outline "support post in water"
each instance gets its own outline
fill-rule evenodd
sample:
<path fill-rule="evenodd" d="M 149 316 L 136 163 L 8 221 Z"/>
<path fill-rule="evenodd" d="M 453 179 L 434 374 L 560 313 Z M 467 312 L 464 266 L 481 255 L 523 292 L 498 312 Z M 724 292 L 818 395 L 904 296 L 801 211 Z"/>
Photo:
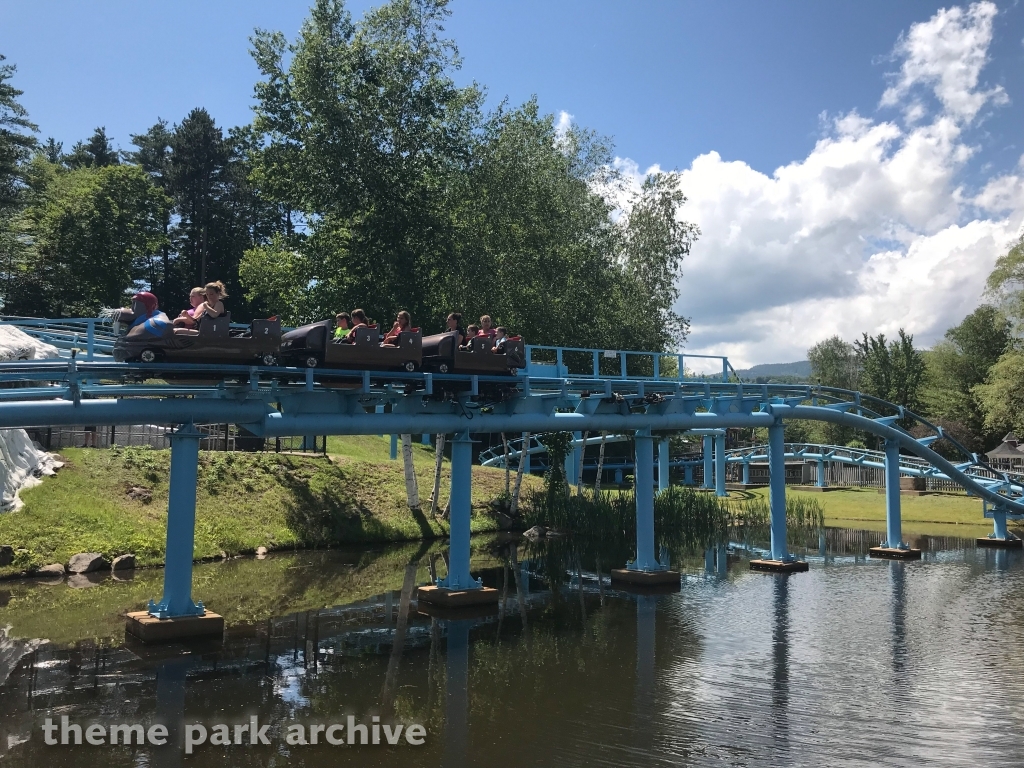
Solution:
<path fill-rule="evenodd" d="M 199 445 L 202 434 L 190 423 L 171 434 L 171 460 L 163 596 L 159 604 L 151 600 L 146 611 L 128 613 L 127 630 L 145 641 L 156 642 L 174 640 L 182 637 L 223 633 L 223 618 L 206 610 L 201 602 L 193 602 L 191 592 L 194 549 L 195 516 Z"/>
<path fill-rule="evenodd" d="M 674 589 L 679 589 L 680 577 L 678 572 L 670 570 L 659 562 L 655 553 L 654 508 L 654 460 L 653 439 L 649 428 L 635 432 L 635 456 L 636 546 L 637 558 L 624 569 L 611 570 L 613 580 L 641 586 L 674 585 Z"/>
<path fill-rule="evenodd" d="M 900 482 L 900 447 L 898 439 L 888 438 L 884 441 L 885 463 L 884 473 L 885 481 L 886 511 L 886 540 L 878 547 L 869 548 L 870 556 L 894 559 L 919 559 L 921 555 L 920 549 L 912 549 L 902 540 Z"/>
<path fill-rule="evenodd" d="M 658 488 L 659 492 L 669 489 L 670 479 L 669 475 L 670 469 L 670 441 L 668 437 L 663 437 L 659 440 L 658 449 Z"/>
<path fill-rule="evenodd" d="M 991 515 L 993 522 L 993 533 L 986 537 L 977 538 L 978 546 L 1001 548 L 1021 548 L 1024 543 L 1021 538 L 1010 532 L 1007 525 L 1007 511 L 1005 507 L 995 506 L 989 512 L 987 503 L 985 503 L 985 516 Z"/>
<path fill-rule="evenodd" d="M 724 433 L 715 436 L 715 482 L 716 496 L 721 497 L 727 496 L 726 487 L 726 462 L 725 451 L 726 437 Z"/>
<path fill-rule="evenodd" d="M 470 572 L 470 541 L 472 473 L 472 442 L 467 430 L 455 434 L 452 442 L 449 551 L 449 564 L 446 578 L 438 581 L 436 585 L 418 588 L 418 600 L 450 608 L 477 605 L 481 603 L 497 603 L 499 594 L 497 589 L 484 588 L 481 581 L 473 578 Z"/>
<path fill-rule="evenodd" d="M 712 449 L 713 441 L 711 435 L 704 435 L 703 440 L 703 451 L 704 475 L 702 487 L 709 489 L 713 487 L 713 464 Z"/>
<path fill-rule="evenodd" d="M 809 570 L 806 561 L 798 561 L 788 552 L 787 529 L 784 425 L 781 419 L 776 419 L 768 429 L 769 499 L 771 550 L 770 559 L 751 560 L 750 569 L 781 572 L 792 572 Z"/>

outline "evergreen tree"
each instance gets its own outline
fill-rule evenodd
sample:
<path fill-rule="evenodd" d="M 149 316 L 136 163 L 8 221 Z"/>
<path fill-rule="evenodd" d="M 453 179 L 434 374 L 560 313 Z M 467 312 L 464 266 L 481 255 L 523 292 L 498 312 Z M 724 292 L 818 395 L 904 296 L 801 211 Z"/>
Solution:
<path fill-rule="evenodd" d="M 175 233 L 175 240 L 181 257 L 179 277 L 185 281 L 176 287 L 187 295 L 185 286 L 203 285 L 213 277 L 210 268 L 210 245 L 212 221 L 221 192 L 221 177 L 228 160 L 229 151 L 222 132 L 205 109 L 198 108 L 192 110 L 180 125 L 176 126 L 171 138 L 170 175 L 169 187 L 174 199 L 179 221 Z"/>
<path fill-rule="evenodd" d="M 137 151 L 127 154 L 126 158 L 129 162 L 137 164 L 148 174 L 154 185 L 166 194 L 169 190 L 170 178 L 171 143 L 173 135 L 165 120 L 159 119 L 145 134 L 131 134 L 132 143 L 137 147 Z M 164 307 L 171 307 L 178 298 L 169 292 L 168 277 L 171 272 L 171 255 L 170 234 L 172 207 L 166 206 L 163 223 L 164 237 L 159 260 L 153 260 L 149 280 L 150 288 Z"/>
<path fill-rule="evenodd" d="M 9 214 L 19 205 L 23 183 L 22 167 L 36 145 L 36 141 L 32 134 L 38 128 L 27 118 L 27 112 L 17 99 L 24 93 L 9 83 L 16 71 L 15 65 L 2 63 L 7 58 L 0 54 L 0 219 Z"/>
<path fill-rule="evenodd" d="M 17 70 L 13 64 L 3 64 L 5 57 L 0 54 L 0 272 L 5 310 L 15 286 L 16 275 L 20 273 L 25 256 L 25 243 L 18 230 L 16 218 L 25 201 L 27 180 L 26 166 L 36 142 L 32 134 L 38 129 L 28 118 L 26 111 L 17 99 L 24 93 L 9 83 Z"/>
<path fill-rule="evenodd" d="M 113 147 L 104 127 L 97 127 L 87 142 L 78 141 L 73 147 L 71 153 L 64 157 L 65 164 L 72 169 L 87 167 L 100 168 L 120 164 L 120 152 Z"/>

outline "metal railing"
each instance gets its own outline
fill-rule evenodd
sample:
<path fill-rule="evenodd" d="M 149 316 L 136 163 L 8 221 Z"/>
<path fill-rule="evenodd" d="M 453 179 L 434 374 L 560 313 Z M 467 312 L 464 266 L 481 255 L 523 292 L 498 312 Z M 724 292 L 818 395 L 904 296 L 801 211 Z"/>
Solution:
<path fill-rule="evenodd" d="M 725 356 L 620 350 L 609 350 L 538 345 L 526 345 L 526 370 L 528 375 L 561 378 L 599 378 L 616 377 L 622 379 L 639 379 L 659 381 L 675 381 L 710 378 L 709 374 L 698 374 L 695 370 L 686 368 L 686 360 L 703 360 L 716 361 L 714 377 L 726 382 L 736 373 Z"/>

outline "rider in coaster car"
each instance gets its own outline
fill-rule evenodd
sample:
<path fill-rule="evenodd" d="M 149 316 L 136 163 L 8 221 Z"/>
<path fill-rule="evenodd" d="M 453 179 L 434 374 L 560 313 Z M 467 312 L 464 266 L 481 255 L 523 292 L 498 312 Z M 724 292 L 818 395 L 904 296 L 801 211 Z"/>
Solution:
<path fill-rule="evenodd" d="M 220 281 L 215 281 L 206 284 L 204 291 L 205 299 L 194 310 L 190 321 L 187 317 L 180 317 L 175 319 L 174 324 L 177 329 L 175 333 L 189 335 L 198 335 L 197 325 L 203 317 L 217 317 L 226 313 L 222 299 L 228 297 L 224 284 Z"/>
<path fill-rule="evenodd" d="M 131 309 L 121 309 L 121 321 L 127 322 L 130 318 L 131 322 L 128 334 L 130 336 L 136 336 L 143 333 L 158 337 L 164 336 L 170 328 L 171 324 L 167 315 L 159 310 L 157 297 L 152 293 L 144 291 L 133 296 Z"/>
<path fill-rule="evenodd" d="M 181 312 L 174 322 L 175 326 L 194 327 L 195 323 L 194 316 L 196 311 L 205 299 L 205 289 L 202 287 L 196 287 L 191 290 L 189 298 L 190 308 Z"/>
<path fill-rule="evenodd" d="M 454 332 L 457 334 L 455 342 L 457 346 L 461 346 L 466 338 L 466 334 L 461 325 L 462 317 L 461 313 L 453 312 L 448 315 L 446 322 L 446 327 L 445 332 Z"/>
<path fill-rule="evenodd" d="M 459 350 L 470 350 L 471 346 L 470 341 L 479 334 L 480 330 L 479 326 L 472 324 L 468 326 L 465 339 L 465 343 L 459 346 Z"/>
<path fill-rule="evenodd" d="M 480 334 L 493 339 L 496 334 L 496 330 L 493 324 L 493 321 L 490 315 L 483 315 L 480 319 Z"/>
<path fill-rule="evenodd" d="M 363 309 L 355 309 L 351 314 L 351 318 L 355 323 L 346 337 L 340 340 L 340 343 L 355 343 L 357 334 L 353 332 L 359 329 L 368 327 L 368 319 Z"/>
<path fill-rule="evenodd" d="M 506 352 L 505 346 L 508 339 L 507 336 L 507 332 L 506 327 L 500 326 L 495 329 L 496 333 L 494 346 L 491 351 L 494 353 L 503 354 Z"/>
<path fill-rule="evenodd" d="M 385 336 L 380 346 L 397 346 L 399 334 L 404 331 L 408 331 L 411 326 L 411 317 L 408 311 L 403 310 L 398 313 L 397 318 L 392 328 Z"/>
<path fill-rule="evenodd" d="M 352 329 L 352 320 L 351 315 L 347 312 L 341 312 L 336 315 L 336 327 L 333 336 L 334 343 L 340 343 L 349 335 Z"/>

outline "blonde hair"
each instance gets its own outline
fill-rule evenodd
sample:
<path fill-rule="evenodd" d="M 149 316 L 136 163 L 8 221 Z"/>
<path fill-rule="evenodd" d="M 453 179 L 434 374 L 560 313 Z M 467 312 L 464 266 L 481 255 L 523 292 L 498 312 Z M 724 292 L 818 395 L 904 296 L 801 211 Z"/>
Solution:
<path fill-rule="evenodd" d="M 193 287 L 190 292 L 190 298 L 198 294 L 204 294 L 206 289 L 202 287 Z"/>
<path fill-rule="evenodd" d="M 222 281 L 214 281 L 206 284 L 204 291 L 207 290 L 213 289 L 217 290 L 221 298 L 228 298 L 225 286 Z"/>

